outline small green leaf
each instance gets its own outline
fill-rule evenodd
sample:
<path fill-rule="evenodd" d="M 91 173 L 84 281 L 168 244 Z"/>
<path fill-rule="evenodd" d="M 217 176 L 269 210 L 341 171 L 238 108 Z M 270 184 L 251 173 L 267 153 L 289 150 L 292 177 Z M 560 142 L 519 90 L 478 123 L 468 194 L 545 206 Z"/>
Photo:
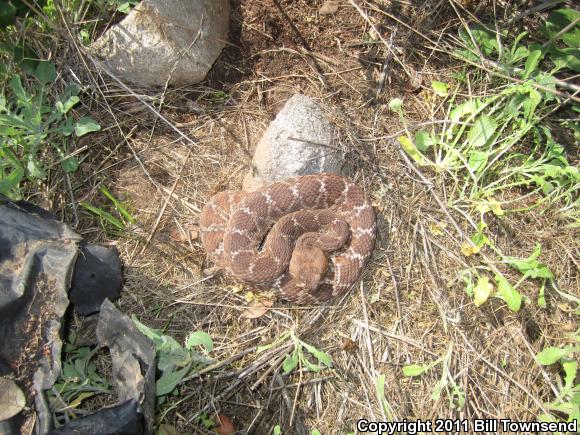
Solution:
<path fill-rule="evenodd" d="M 478 25 L 475 25 L 470 28 L 471 35 L 481 50 L 485 55 L 491 55 L 499 50 L 498 40 L 496 34 Z M 472 47 L 473 43 L 468 33 L 462 28 L 460 34 L 462 38 L 466 42 L 468 46 Z"/>
<path fill-rule="evenodd" d="M 49 61 L 40 61 L 37 66 L 34 75 L 41 83 L 46 84 L 53 82 L 56 78 L 57 74 L 56 73 L 56 68 L 54 63 Z"/>
<path fill-rule="evenodd" d="M 477 173 L 480 169 L 484 168 L 488 161 L 489 152 L 483 151 L 478 151 L 476 150 L 471 152 L 468 161 L 468 165 L 473 172 Z"/>
<path fill-rule="evenodd" d="M 330 355 L 324 352 L 319 350 L 315 347 L 306 343 L 302 342 L 301 342 L 304 347 L 318 360 L 320 364 L 324 365 L 329 368 L 333 366 L 332 358 Z"/>
<path fill-rule="evenodd" d="M 553 39 L 559 34 L 558 39 L 560 39 L 569 47 L 580 47 L 580 25 L 577 24 L 565 32 L 560 32 L 565 28 L 569 26 L 580 17 L 580 12 L 571 8 L 553 10 L 549 15 L 542 30 L 543 32 L 548 38 Z"/>
<path fill-rule="evenodd" d="M 213 342 L 210 336 L 206 333 L 202 331 L 198 331 L 196 332 L 192 332 L 187 339 L 185 345 L 186 348 L 189 349 L 194 348 L 192 347 L 200 345 L 205 348 L 207 352 L 211 352 L 213 349 Z"/>
<path fill-rule="evenodd" d="M 481 147 L 487 143 L 491 138 L 495 132 L 498 126 L 497 122 L 492 118 L 487 115 L 482 115 L 476 119 L 474 124 L 471 128 L 467 135 L 467 139 L 472 147 Z"/>
<path fill-rule="evenodd" d="M 282 430 L 280 426 L 281 425 L 276 425 L 273 430 L 273 435 L 280 435 L 282 434 Z"/>
<path fill-rule="evenodd" d="M 27 102 L 29 98 L 22 85 L 21 79 L 20 76 L 16 75 L 11 78 L 10 82 L 10 86 L 15 95 L 19 100 L 21 102 Z"/>
<path fill-rule="evenodd" d="M 420 152 L 412 141 L 406 136 L 400 136 L 398 139 L 404 151 L 414 160 L 420 165 L 421 165 L 425 162 L 425 158 Z"/>
<path fill-rule="evenodd" d="M 470 99 L 451 110 L 449 117 L 452 123 L 456 123 L 460 121 L 464 117 L 476 113 L 483 107 L 483 103 L 477 99 Z"/>
<path fill-rule="evenodd" d="M 56 107 L 59 112 L 63 114 L 65 114 L 69 112 L 79 101 L 80 103 L 80 98 L 75 95 L 70 96 L 70 97 L 63 101 L 57 101 L 56 103 Z"/>
<path fill-rule="evenodd" d="M 422 152 L 426 151 L 430 147 L 437 143 L 436 139 L 431 136 L 427 131 L 421 130 L 416 132 L 414 138 L 414 142 L 418 150 Z"/>
<path fill-rule="evenodd" d="M 403 372 L 404 376 L 411 377 L 419 376 L 429 370 L 432 367 L 428 364 L 412 364 L 403 367 Z"/>
<path fill-rule="evenodd" d="M 65 158 L 61 163 L 61 165 L 65 173 L 72 173 L 77 171 L 79 167 L 79 163 L 78 159 L 74 156 L 72 156 Z"/>
<path fill-rule="evenodd" d="M 40 179 L 44 179 L 46 176 L 46 172 L 42 166 L 40 162 L 39 162 L 35 159 L 30 159 L 27 163 L 27 169 L 29 173 L 32 177 Z"/>
<path fill-rule="evenodd" d="M 563 348 L 550 347 L 546 348 L 536 355 L 536 361 L 542 365 L 549 365 L 553 364 L 563 358 L 565 358 L 572 353 L 578 350 L 578 346 L 577 348 L 571 346 Z"/>
<path fill-rule="evenodd" d="M 88 45 L 90 42 L 90 36 L 89 32 L 85 29 L 81 29 L 79 32 L 79 34 L 83 43 Z"/>
<path fill-rule="evenodd" d="M 431 399 L 434 401 L 438 401 L 441 396 L 443 389 L 447 384 L 447 382 L 446 378 L 441 378 L 437 383 L 433 389 L 431 395 Z"/>
<path fill-rule="evenodd" d="M 321 435 L 319 431 L 316 429 L 312 429 L 311 434 L 312 435 Z"/>
<path fill-rule="evenodd" d="M 580 48 L 559 48 L 551 44 L 548 49 L 548 55 L 555 65 L 556 69 L 560 69 L 567 68 L 575 72 L 580 72 Z"/>
<path fill-rule="evenodd" d="M 75 124 L 74 128 L 76 136 L 79 137 L 83 136 L 91 132 L 100 131 L 101 127 L 95 120 L 89 117 L 81 117 Z"/>
<path fill-rule="evenodd" d="M 543 263 L 537 260 L 541 252 L 541 245 L 537 244 L 534 251 L 531 256 L 526 259 L 519 259 L 510 257 L 506 257 L 505 260 L 510 266 L 518 270 L 523 274 L 532 278 L 542 278 L 553 279 L 554 276 L 550 269 Z"/>
<path fill-rule="evenodd" d="M 441 97 L 446 97 L 448 94 L 448 86 L 446 83 L 438 81 L 432 81 L 431 85 L 436 94 Z"/>
<path fill-rule="evenodd" d="M 515 312 L 520 310 L 522 301 L 522 297 L 520 293 L 516 290 L 513 287 L 506 278 L 501 275 L 496 274 L 495 278 L 498 288 L 498 294 L 507 304 L 509 309 Z"/>
<path fill-rule="evenodd" d="M 302 364 L 306 369 L 307 370 L 313 372 L 318 372 L 324 369 L 325 368 L 324 366 L 312 363 L 308 358 L 303 355 L 301 355 L 300 360 Z"/>
<path fill-rule="evenodd" d="M 545 53 L 541 50 L 537 49 L 532 51 L 526 61 L 524 69 L 523 78 L 525 79 L 529 78 L 532 73 L 536 71 L 539 63 Z"/>
<path fill-rule="evenodd" d="M 5 172 L 0 171 L 0 193 L 12 198 L 12 192 L 18 193 L 18 187 L 20 183 L 24 177 L 24 169 L 19 165 L 17 166 L 13 166 L 11 171 L 4 169 Z"/>
<path fill-rule="evenodd" d="M 294 370 L 298 364 L 298 353 L 295 351 L 293 351 L 292 354 L 287 355 L 283 363 L 283 373 L 288 374 Z"/>
<path fill-rule="evenodd" d="M 389 102 L 388 106 L 390 110 L 400 115 L 400 116 L 404 116 L 403 109 L 403 100 L 399 98 L 394 98 L 389 101 Z"/>
<path fill-rule="evenodd" d="M 123 1 L 125 2 L 120 2 L 117 7 L 117 11 L 124 14 L 128 14 L 131 10 L 132 7 L 130 2 L 128 1 Z"/>
<path fill-rule="evenodd" d="M 109 213 L 97 207 L 95 207 L 90 204 L 81 201 L 80 204 L 82 207 L 98 216 L 102 219 L 108 222 L 115 227 L 120 230 L 125 230 L 125 225 L 121 221 L 113 216 Z"/>
<path fill-rule="evenodd" d="M 156 382 L 156 395 L 161 396 L 166 395 L 172 392 L 181 382 L 190 370 L 191 366 L 187 366 L 182 369 L 163 374 Z"/>
<path fill-rule="evenodd" d="M 546 300 L 545 297 L 545 280 L 544 280 L 541 285 L 541 286 L 539 290 L 537 302 L 539 307 L 544 308 L 548 307 L 547 306 Z"/>
<path fill-rule="evenodd" d="M 487 301 L 493 289 L 493 285 L 489 282 L 489 278 L 485 276 L 479 278 L 476 285 L 473 290 L 474 296 L 474 304 L 479 307 L 480 306 Z"/>
<path fill-rule="evenodd" d="M 481 249 L 484 245 L 493 246 L 493 245 L 490 239 L 482 232 L 480 232 L 473 234 L 470 238 L 470 239 L 477 248 Z"/>
<path fill-rule="evenodd" d="M 577 367 L 578 363 L 574 360 L 563 360 L 562 363 L 562 367 L 564 371 L 565 375 L 564 379 L 565 381 L 565 388 L 571 389 L 574 385 L 575 377 L 576 379 Z"/>

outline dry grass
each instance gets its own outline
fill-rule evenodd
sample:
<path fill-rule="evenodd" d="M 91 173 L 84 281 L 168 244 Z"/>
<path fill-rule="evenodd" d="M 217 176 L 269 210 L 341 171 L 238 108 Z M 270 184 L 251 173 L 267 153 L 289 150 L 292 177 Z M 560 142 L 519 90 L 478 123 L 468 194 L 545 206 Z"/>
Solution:
<path fill-rule="evenodd" d="M 320 17 L 316 14 L 323 1 L 234 0 L 230 43 L 205 82 L 188 88 L 159 91 L 124 88 L 111 77 L 98 73 L 91 61 L 67 60 L 72 69 L 96 91 L 89 110 L 108 130 L 90 137 L 86 161 L 73 179 L 74 200 L 106 207 L 97 186 L 104 185 L 129 204 L 138 223 L 120 237 L 109 234 L 92 217 L 79 210 L 79 231 L 90 240 L 117 246 L 125 263 L 125 286 L 119 305 L 123 311 L 181 340 L 192 330 L 208 331 L 216 345 L 212 357 L 232 362 L 184 384 L 180 394 L 161 407 L 162 422 L 175 425 L 181 433 L 203 433 L 195 418 L 203 410 L 231 415 L 237 427 L 252 433 L 267 433 L 278 423 L 290 434 L 316 428 L 322 433 L 352 432 L 358 419 L 510 418 L 516 420 L 534 420 L 554 393 L 555 374 L 535 363 L 533 355 L 547 345 L 562 344 L 578 325 L 571 306 L 551 293 L 547 310 L 529 302 L 519 313 L 512 313 L 496 298 L 477 309 L 468 297 L 457 274 L 475 261 L 460 254 L 461 237 L 433 196 L 447 197 L 444 184 L 431 191 L 403 160 L 395 143 L 389 140 L 403 127 L 386 105 L 392 97 L 404 97 L 407 116 L 415 124 L 440 118 L 440 110 L 430 90 L 431 78 L 450 80 L 463 67 L 432 47 L 421 34 L 443 46 L 464 19 L 493 17 L 493 6 L 490 2 L 406 1 L 343 1 L 336 15 Z M 198 240 L 174 241 L 169 234 L 196 222 L 199 210 L 213 194 L 225 188 L 239 189 L 253 147 L 288 96 L 298 92 L 311 96 L 325 106 L 347 158 L 346 173 L 366 188 L 378 212 L 380 231 L 375 252 L 360 285 L 342 299 L 324 307 L 297 307 L 280 301 L 263 317 L 251 320 L 242 316 L 247 303 L 243 294 L 232 291 L 231 282 L 221 277 L 204 279 L 205 256 Z M 497 245 L 507 254 L 526 257 L 538 241 L 544 248 L 543 259 L 557 275 L 561 289 L 579 295 L 578 246 L 572 230 L 563 228 L 556 214 L 533 212 L 508 216 L 490 223 Z M 304 372 L 282 375 L 280 366 L 287 347 L 257 354 L 254 347 L 271 341 L 290 328 L 306 341 L 333 355 L 334 368 L 317 373 Z M 436 402 L 429 396 L 442 374 L 440 365 L 419 378 L 403 377 L 404 364 L 432 362 L 448 352 L 448 372 L 467 397 L 460 412 L 450 405 L 448 390 Z M 68 195 L 49 198 L 61 206 L 64 219 L 72 220 L 73 202 Z M 386 410 L 376 392 L 377 376 L 385 375 Z M 520 289 L 534 301 L 538 286 L 531 282 Z M 370 36 L 369 18 L 389 46 Z M 472 229 L 462 215 L 453 215 L 463 233 Z M 497 7 L 497 20 L 507 20 L 513 11 Z M 447 225 L 441 234 L 431 228 L 444 221 Z M 411 81 L 418 73 L 424 79 L 419 87 Z M 143 105 L 146 100 L 168 123 Z M 406 27 L 380 11 L 396 16 Z"/>

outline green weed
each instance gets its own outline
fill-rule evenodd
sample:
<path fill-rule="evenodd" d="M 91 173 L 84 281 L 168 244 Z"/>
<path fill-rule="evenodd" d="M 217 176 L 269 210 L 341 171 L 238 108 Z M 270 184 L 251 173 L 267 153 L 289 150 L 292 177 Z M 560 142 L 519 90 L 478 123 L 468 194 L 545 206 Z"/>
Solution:
<path fill-rule="evenodd" d="M 317 372 L 326 368 L 332 368 L 332 357 L 328 354 L 305 342 L 299 339 L 291 329 L 283 333 L 278 339 L 267 345 L 259 346 L 257 352 L 259 353 L 280 345 L 289 340 L 293 343 L 293 349 L 291 353 L 287 355 L 283 363 L 283 370 L 285 374 L 291 373 L 296 367 L 305 368 L 309 371 Z M 316 358 L 317 364 L 310 361 L 306 355 L 305 351 L 309 353 Z"/>
<path fill-rule="evenodd" d="M 580 383 L 576 382 L 578 371 L 577 372 L 578 361 L 572 357 L 575 353 L 580 352 L 580 345 L 561 348 L 550 347 L 546 348 L 536 355 L 536 361 L 540 364 L 546 366 L 559 363 L 563 371 L 563 376 L 559 381 L 559 390 L 557 396 L 552 402 L 543 404 L 549 413 L 539 415 L 538 420 L 546 422 L 552 422 L 580 420 Z M 576 340 L 578 343 L 578 336 Z"/>
<path fill-rule="evenodd" d="M 142 333 L 153 341 L 157 354 L 157 369 L 161 373 L 156 382 L 156 394 L 158 397 L 158 403 L 163 403 L 165 396 L 172 393 L 176 393 L 178 386 L 186 376 L 197 371 L 213 362 L 213 360 L 200 354 L 193 349 L 197 346 L 202 346 L 207 353 L 213 351 L 213 342 L 211 338 L 207 333 L 199 331 L 191 333 L 185 341 L 184 346 L 181 346 L 175 339 L 170 336 L 163 334 L 161 330 L 152 329 L 140 322 L 133 316 L 133 321 L 141 333 Z"/>
<path fill-rule="evenodd" d="M 448 205 L 466 214 L 479 213 L 480 217 L 476 230 L 460 249 L 465 256 L 477 255 L 485 246 L 498 260 L 483 258 L 485 264 L 463 272 L 461 278 L 466 282 L 466 290 L 478 307 L 493 295 L 503 299 L 512 311 L 519 311 L 524 298 L 517 289 L 524 281 L 535 280 L 539 283 L 538 305 L 546 307 L 545 289 L 548 284 L 558 292 L 554 275 L 545 264 L 539 261 L 541 249 L 539 244 L 529 258 L 521 259 L 504 256 L 487 233 L 486 214 L 493 213 L 498 219 L 508 213 L 522 213 L 536 207 L 540 212 L 554 206 L 558 206 L 561 216 L 568 218 L 572 226 L 580 226 L 580 170 L 569 162 L 565 146 L 558 142 L 555 133 L 567 132 L 576 138 L 580 137 L 580 123 L 576 120 L 551 121 L 550 116 L 557 110 L 580 111 L 580 105 L 562 100 L 557 91 L 554 74 L 561 71 L 579 71 L 580 37 L 579 12 L 568 9 L 552 11 L 541 32 L 547 39 L 544 44 L 526 43 L 527 33 L 519 34 L 510 45 L 506 47 L 507 33 L 497 34 L 480 25 L 463 28 L 459 36 L 465 48 L 455 51 L 457 55 L 473 62 L 493 56 L 505 72 L 520 80 L 500 83 L 496 90 L 480 97 L 470 97 L 463 101 L 457 100 L 459 89 L 439 81 L 431 82 L 436 97 L 447 104 L 446 119 L 429 130 L 421 129 L 412 134 L 406 120 L 403 103 L 400 99 L 393 99 L 388 107 L 400 117 L 406 134 L 398 138 L 402 148 L 419 166 L 431 169 L 449 185 Z M 495 266 L 502 263 L 521 273 L 520 279 L 513 285 Z M 577 298 L 564 294 L 568 300 L 579 302 Z"/>
<path fill-rule="evenodd" d="M 67 173 L 75 172 L 79 165 L 79 159 L 68 151 L 74 139 L 95 131 L 100 130 L 100 125 L 90 117 L 81 117 L 75 121 L 69 111 L 80 102 L 80 89 L 76 84 L 68 85 L 60 96 L 53 100 L 48 92 L 49 85 L 55 81 L 57 76 L 56 69 L 52 62 L 38 62 L 34 71 L 35 83 L 25 86 L 20 75 L 13 75 L 9 81 L 8 92 L 3 92 L 0 99 L 0 192 L 15 199 L 21 196 L 21 183 L 25 178 L 32 181 L 45 179 L 47 175 L 46 152 L 48 148 L 53 150 L 63 171 Z"/>
<path fill-rule="evenodd" d="M 456 52 L 467 59 L 476 60 L 482 56 L 497 56 L 499 64 L 508 72 L 524 82 L 509 82 L 490 95 L 483 97 L 473 97 L 461 102 L 456 101 L 457 90 L 450 92 L 450 85 L 434 80 L 432 87 L 437 96 L 448 100 L 448 117 L 442 128 L 434 128 L 430 131 L 420 130 L 411 135 L 406 126 L 407 134 L 399 139 L 403 148 L 419 165 L 432 168 L 439 174 L 447 174 L 454 184 L 453 206 L 462 206 L 466 203 L 479 205 L 508 190 L 527 189 L 526 193 L 503 203 L 506 212 L 516 212 L 543 205 L 561 204 L 561 209 L 571 220 L 578 222 L 580 215 L 578 192 L 580 188 L 580 171 L 569 163 L 565 147 L 554 138 L 553 125 L 546 122 L 547 118 L 564 103 L 556 92 L 555 72 L 566 70 L 579 71 L 580 24 L 573 25 L 580 13 L 569 9 L 553 11 L 541 31 L 548 39 L 543 45 L 523 43 L 526 33 L 519 34 L 510 47 L 504 47 L 502 41 L 508 38 L 506 34 L 497 34 L 477 25 L 464 29 L 459 33 L 466 47 Z M 559 123 L 562 131 L 567 130 L 578 136 L 580 125 L 577 121 L 566 120 Z M 531 207 L 516 208 L 523 197 L 541 196 Z M 405 121 L 401 100 L 393 100 L 389 106 Z M 577 104 L 569 104 L 572 111 L 579 112 L 580 108 Z M 511 203 L 517 204 L 511 209 L 507 208 Z"/>
<path fill-rule="evenodd" d="M 443 391 L 447 392 L 448 399 L 450 408 L 461 411 L 465 404 L 465 394 L 456 382 L 449 369 L 449 363 L 452 353 L 452 347 L 450 347 L 447 353 L 433 362 L 426 364 L 412 364 L 403 367 L 403 374 L 408 377 L 417 377 L 431 370 L 438 365 L 442 365 L 441 377 L 434 387 L 431 394 L 431 399 L 435 401 L 439 400 Z"/>
<path fill-rule="evenodd" d="M 119 215 L 119 219 L 101 208 L 94 206 L 83 201 L 80 202 L 80 205 L 87 210 L 99 217 L 103 225 L 107 224 L 113 227 L 117 230 L 121 231 L 125 230 L 127 225 L 135 223 L 135 219 L 122 202 L 117 199 L 110 193 L 106 187 L 102 186 L 99 189 L 104 196 L 112 203 L 114 208 Z"/>
<path fill-rule="evenodd" d="M 60 375 L 52 390 L 48 390 L 48 398 L 50 407 L 53 411 L 54 420 L 57 427 L 65 422 L 63 419 L 63 414 L 74 415 L 74 410 L 78 408 L 85 400 L 99 394 L 109 394 L 112 392 L 109 384 L 105 377 L 99 373 L 95 364 L 92 360 L 96 354 L 98 350 L 92 350 L 88 347 L 75 347 L 73 344 L 67 343 L 64 349 L 67 355 L 66 359 L 63 361 L 62 370 Z"/>

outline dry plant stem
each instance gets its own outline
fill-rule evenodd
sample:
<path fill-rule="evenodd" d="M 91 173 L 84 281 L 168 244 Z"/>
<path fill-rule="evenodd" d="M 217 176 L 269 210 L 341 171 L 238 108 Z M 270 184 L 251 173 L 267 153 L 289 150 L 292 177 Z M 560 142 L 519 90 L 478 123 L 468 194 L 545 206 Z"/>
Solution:
<path fill-rule="evenodd" d="M 386 261 L 393 284 L 393 290 L 394 288 L 396 306 L 398 319 L 402 321 L 402 312 L 400 302 L 400 294 L 399 289 L 398 282 L 393 271 L 388 255 L 385 256 Z"/>
<path fill-rule="evenodd" d="M 514 22 L 529 15 L 549 9 L 550 9 L 562 3 L 569 4 L 572 2 L 561 0 L 549 0 L 543 2 L 528 9 L 518 14 L 509 20 L 503 25 L 500 27 L 505 28 L 510 26 Z"/>
<path fill-rule="evenodd" d="M 74 194 L 74 193 L 70 179 L 70 175 L 66 172 L 65 177 L 66 181 L 68 189 L 67 189 L 70 195 L 74 218 L 73 228 L 77 228 L 79 221 L 78 213 L 75 199 Z"/>
<path fill-rule="evenodd" d="M 284 382 L 282 376 L 278 373 L 276 373 L 273 378 L 279 385 L 276 389 L 281 389 L 281 394 L 286 407 L 289 414 L 292 415 L 293 411 L 293 404 L 290 400 L 287 387 Z M 294 419 L 294 427 L 298 434 L 303 434 L 307 433 L 306 428 L 304 424 L 300 418 L 296 417 Z M 272 387 L 271 392 L 274 390 Z"/>
<path fill-rule="evenodd" d="M 148 236 L 140 253 L 142 256 L 147 248 L 158 227 L 160 221 L 165 212 L 167 206 L 179 181 L 180 181 L 183 171 L 191 154 L 191 150 L 190 148 L 179 171 L 175 179 L 170 192 L 167 196 L 152 228 L 150 231 Z"/>
<path fill-rule="evenodd" d="M 356 319 L 352 319 L 351 322 L 356 325 L 364 328 L 367 327 L 372 331 L 380 334 L 392 339 L 398 340 L 405 343 L 415 347 L 428 354 L 434 357 L 438 357 L 439 355 L 427 349 L 419 343 L 408 338 L 404 336 L 394 334 L 383 329 L 373 326 L 366 324 L 360 320 Z"/>
<path fill-rule="evenodd" d="M 286 357 L 286 353 L 281 354 L 277 359 L 270 363 L 270 367 L 268 367 L 255 383 L 251 385 L 250 389 L 255 390 L 266 378 L 272 371 L 278 369 L 279 365 L 282 364 Z"/>
<path fill-rule="evenodd" d="M 427 186 L 429 191 L 456 230 L 461 239 L 464 243 L 468 243 L 470 247 L 475 247 L 475 245 L 469 237 L 468 238 L 451 215 L 448 210 L 439 198 L 435 191 L 434 186 L 409 159 L 403 149 L 399 147 L 399 153 L 409 168 L 418 175 L 423 183 Z M 480 257 L 483 259 L 487 267 L 495 273 L 501 276 L 502 274 L 488 257 L 483 252 L 479 252 Z"/>
<path fill-rule="evenodd" d="M 98 60 L 88 53 L 84 54 L 90 59 L 97 69 L 102 70 L 110 77 L 124 90 L 138 100 L 151 112 L 165 123 L 168 127 L 174 131 L 189 144 L 194 150 L 197 146 L 197 143 L 184 133 L 165 117 L 154 107 L 145 100 L 145 98 L 135 92 L 127 85 L 103 63 Z"/>
<path fill-rule="evenodd" d="M 366 303 L 366 299 L 362 282 L 361 282 L 359 286 L 362 305 L 362 309 L 364 321 L 364 325 L 366 342 L 367 347 L 368 355 L 370 359 L 370 365 L 372 376 L 377 376 L 376 367 L 374 359 L 374 352 L 371 338 L 369 328 L 369 323 L 367 310 Z"/>
<path fill-rule="evenodd" d="M 481 356 L 481 360 L 485 362 L 486 364 L 500 375 L 504 377 L 524 392 L 527 396 L 531 398 L 534 403 L 541 409 L 543 413 L 548 414 L 548 411 L 544 407 L 542 403 L 537 398 L 533 396 L 529 390 L 514 379 L 483 356 Z M 461 336 L 466 344 L 471 350 L 473 352 L 478 355 L 480 354 L 471 344 L 460 329 L 457 326 L 456 330 Z"/>
<path fill-rule="evenodd" d="M 388 42 L 386 41 L 370 18 L 360 6 L 353 0 L 349 0 L 349 3 L 354 7 L 364 20 L 368 23 L 378 36 L 391 54 L 392 56 L 402 68 L 406 75 L 412 80 L 413 78 L 412 74 L 408 70 L 405 65 L 397 55 L 392 48 Z"/>
<path fill-rule="evenodd" d="M 231 364 L 233 362 L 247 355 L 256 351 L 257 347 L 256 345 L 255 347 L 251 347 L 230 357 L 207 366 L 203 368 L 189 376 L 184 378 L 183 381 L 184 382 L 191 380 L 197 379 L 205 374 Z"/>
<path fill-rule="evenodd" d="M 450 51 L 440 47 L 438 43 L 401 20 L 386 12 L 371 6 L 372 9 L 385 15 L 409 29 L 429 42 L 433 45 L 429 49 L 443 53 L 460 60 L 485 71 L 490 74 L 504 79 L 510 81 L 518 83 L 528 83 L 533 87 L 565 98 L 569 98 L 576 102 L 580 102 L 580 98 L 574 96 L 570 96 L 566 94 L 546 87 L 535 82 L 529 82 L 501 73 L 505 69 L 496 62 L 486 59 L 480 54 L 482 64 L 478 63 L 462 57 Z M 565 89 L 571 90 L 575 92 L 580 90 L 579 86 L 572 84 L 560 79 L 554 78 L 556 86 Z M 389 46 L 385 39 L 378 33 L 382 41 L 388 48 Z M 466 22 L 465 24 L 457 11 L 456 12 L 459 18 L 463 23 L 469 32 Z M 511 72 L 522 72 L 521 68 L 514 68 Z M 370 20 L 364 12 L 362 14 L 365 19 Z M 369 24 L 376 30 L 369 20 Z M 451 0 L 454 9 L 456 8 Z M 352 4 L 354 0 L 349 0 Z M 358 7 L 359 13 L 362 11 Z M 410 74 L 405 70 L 408 75 Z"/>

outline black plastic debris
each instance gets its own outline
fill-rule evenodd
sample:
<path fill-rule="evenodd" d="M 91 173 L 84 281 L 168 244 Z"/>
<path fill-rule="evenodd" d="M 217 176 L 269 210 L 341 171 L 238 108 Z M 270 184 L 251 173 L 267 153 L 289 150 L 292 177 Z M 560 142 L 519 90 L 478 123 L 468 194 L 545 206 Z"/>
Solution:
<path fill-rule="evenodd" d="M 111 354 L 113 369 L 112 376 L 114 380 L 120 404 L 108 408 L 104 408 L 90 415 L 72 421 L 58 429 L 50 431 L 50 435 L 80 434 L 93 435 L 124 435 L 149 434 L 153 432 L 155 389 L 155 350 L 150 340 L 139 332 L 132 321 L 124 315 L 109 301 L 105 300 L 101 307 L 97 328 L 97 338 L 100 346 L 108 347 Z"/>
<path fill-rule="evenodd" d="M 76 264 L 70 294 L 70 300 L 74 306 L 76 312 L 80 315 L 85 316 L 99 311 L 101 305 L 104 299 L 115 300 L 119 297 L 122 285 L 121 262 L 117 250 L 97 245 L 82 242 Z"/>
<path fill-rule="evenodd" d="M 118 298 L 122 284 L 120 259 L 116 250 L 86 243 L 69 227 L 44 210 L 26 202 L 10 200 L 0 194 L 0 376 L 15 381 L 27 398 L 27 409 L 0 423 L 0 432 L 9 434 L 32 430 L 41 435 L 50 433 L 123 434 L 148 434 L 152 432 L 155 391 L 155 352 L 151 343 L 134 327 L 132 322 L 118 311 L 109 300 Z M 97 322 L 96 335 L 98 345 L 108 347 L 113 361 L 113 383 L 117 388 L 118 404 L 71 421 L 57 429 L 53 427 L 53 421 L 46 397 L 46 391 L 52 389 L 61 372 L 61 336 L 64 332 L 64 316 L 69 304 L 69 296 L 78 314 L 85 315 L 101 311 Z"/>
<path fill-rule="evenodd" d="M 49 431 L 49 435 L 70 435 L 89 434 L 110 435 L 133 434 L 141 434 L 145 433 L 145 426 L 143 414 L 139 413 L 139 403 L 133 400 L 131 400 L 116 406 L 100 410 L 86 417 L 74 420 L 61 428 Z"/>

